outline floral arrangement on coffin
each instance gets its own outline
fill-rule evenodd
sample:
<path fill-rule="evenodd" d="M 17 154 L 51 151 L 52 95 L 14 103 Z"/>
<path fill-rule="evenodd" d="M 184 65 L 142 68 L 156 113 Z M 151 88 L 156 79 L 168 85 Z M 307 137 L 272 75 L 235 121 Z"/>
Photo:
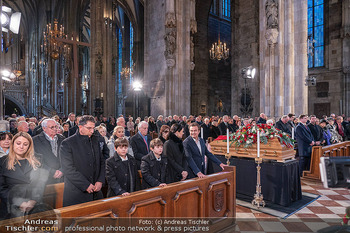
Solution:
<path fill-rule="evenodd" d="M 250 147 L 252 144 L 257 143 L 257 131 L 259 128 L 260 132 L 260 142 L 266 144 L 267 144 L 269 139 L 277 138 L 281 144 L 285 145 L 289 148 L 294 148 L 294 144 L 295 140 L 291 139 L 291 138 L 288 134 L 281 131 L 272 126 L 266 124 L 262 124 L 252 125 L 249 124 L 245 126 L 241 126 L 234 134 L 230 135 L 230 140 L 231 144 L 229 145 L 235 144 L 236 148 L 237 147 L 243 146 L 245 148 Z"/>

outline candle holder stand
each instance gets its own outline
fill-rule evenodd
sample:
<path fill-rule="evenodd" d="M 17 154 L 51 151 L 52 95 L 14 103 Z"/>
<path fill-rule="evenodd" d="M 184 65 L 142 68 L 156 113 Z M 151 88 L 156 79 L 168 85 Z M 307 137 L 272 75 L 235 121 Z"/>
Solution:
<path fill-rule="evenodd" d="M 252 201 L 252 205 L 258 207 L 256 208 L 264 207 L 265 205 L 265 201 L 263 200 L 263 196 L 261 192 L 261 186 L 260 171 L 261 167 L 260 165 L 262 162 L 262 158 L 257 157 L 256 156 L 255 161 L 257 164 L 257 178 L 256 193 L 254 195 L 254 199 Z"/>

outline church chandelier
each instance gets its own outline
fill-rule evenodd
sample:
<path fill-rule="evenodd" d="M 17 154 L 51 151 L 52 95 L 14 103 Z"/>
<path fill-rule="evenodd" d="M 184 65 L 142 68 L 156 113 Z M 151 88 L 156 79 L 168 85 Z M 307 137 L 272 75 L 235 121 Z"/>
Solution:
<path fill-rule="evenodd" d="M 210 58 L 210 59 L 214 60 L 218 60 L 219 61 L 223 59 L 226 60 L 229 56 L 229 50 L 226 46 L 226 43 L 222 43 L 220 40 L 220 23 L 219 21 L 218 36 L 218 42 L 213 43 L 211 49 L 209 50 Z"/>
<path fill-rule="evenodd" d="M 131 77 L 129 76 L 133 74 L 133 73 L 132 69 L 128 67 L 126 67 L 122 68 L 122 71 L 120 72 L 121 76 L 125 78 L 125 79 L 129 77 Z"/>
<path fill-rule="evenodd" d="M 70 53 L 70 47 L 65 44 L 59 39 L 67 39 L 68 37 L 64 32 L 64 26 L 62 25 L 58 25 L 58 22 L 56 18 L 53 25 L 50 23 L 46 25 L 46 29 L 43 33 L 44 40 L 43 41 L 43 45 L 41 45 L 41 49 L 46 53 L 50 55 L 52 59 L 56 60 L 58 59 L 60 55 L 64 55 L 65 58 L 69 58 L 68 57 Z"/>
<path fill-rule="evenodd" d="M 209 50 L 210 58 L 210 59 L 214 60 L 218 60 L 219 61 L 223 59 L 226 60 L 229 56 L 229 50 L 226 46 L 226 43 L 222 43 L 220 40 L 220 36 L 219 34 L 218 42 L 216 42 L 212 44 L 212 48 Z"/>

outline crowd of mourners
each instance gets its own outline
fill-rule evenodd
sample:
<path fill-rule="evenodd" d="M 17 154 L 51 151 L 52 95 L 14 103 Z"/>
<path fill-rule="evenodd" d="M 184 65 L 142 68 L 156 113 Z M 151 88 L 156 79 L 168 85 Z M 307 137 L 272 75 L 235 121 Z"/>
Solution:
<path fill-rule="evenodd" d="M 311 147 L 315 145 L 329 145 L 350 139 L 350 118 L 333 114 L 329 117 L 324 116 L 320 119 L 315 116 L 301 115 L 297 117 L 293 114 L 284 115 L 277 121 L 270 119 L 262 112 L 259 117 L 251 118 L 241 118 L 237 116 L 183 116 L 174 115 L 165 117 L 160 114 L 156 119 L 152 116 L 141 118 L 126 117 L 122 116 L 117 117 L 95 117 L 88 115 L 80 116 L 70 113 L 66 119 L 55 116 L 51 118 L 45 117 L 41 118 L 18 116 L 14 114 L 6 119 L 9 125 L 9 131 L 0 131 L 0 219 L 15 217 L 36 212 L 41 209 L 43 193 L 47 184 L 64 183 L 63 205 L 67 206 L 119 195 L 128 196 L 132 192 L 151 187 L 164 187 L 171 183 L 196 177 L 203 178 L 208 172 L 207 159 L 224 169 L 225 165 L 209 151 L 206 142 L 210 141 L 227 132 L 234 133 L 243 125 L 270 124 L 297 140 L 300 170 L 308 169 L 310 162 Z M 141 170 L 141 177 L 137 171 Z"/>

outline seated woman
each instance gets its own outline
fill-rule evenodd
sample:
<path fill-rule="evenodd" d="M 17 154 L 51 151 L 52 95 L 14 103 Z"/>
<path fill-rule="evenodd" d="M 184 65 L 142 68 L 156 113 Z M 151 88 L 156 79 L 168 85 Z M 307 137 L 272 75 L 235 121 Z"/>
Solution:
<path fill-rule="evenodd" d="M 106 160 L 106 179 L 108 184 L 108 188 L 107 197 L 110 197 L 118 195 L 128 196 L 132 192 L 140 190 L 141 187 L 139 175 L 138 173 L 136 160 L 132 156 L 127 153 L 129 145 L 127 138 L 119 138 L 114 142 L 116 153 L 115 151 L 114 156 Z"/>
<path fill-rule="evenodd" d="M 113 131 L 113 133 L 109 140 L 108 139 L 107 145 L 110 152 L 110 157 L 113 157 L 115 152 L 115 140 L 119 138 L 123 138 L 125 135 L 125 130 L 123 126 L 116 126 Z M 133 157 L 134 155 L 133 151 L 130 145 L 129 144 L 127 153 Z"/>
<path fill-rule="evenodd" d="M 164 154 L 168 160 L 168 171 L 167 169 L 169 181 L 170 183 L 179 181 L 184 180 L 188 177 L 188 166 L 184 151 L 182 139 L 184 132 L 183 128 L 180 124 L 176 123 L 171 126 L 169 140 L 165 142 L 164 147 Z"/>
<path fill-rule="evenodd" d="M 159 139 L 163 142 L 163 145 L 169 138 L 170 127 L 167 125 L 162 125 L 160 129 L 159 136 L 158 135 Z"/>
<path fill-rule="evenodd" d="M 158 187 L 156 186 L 164 187 L 166 186 L 167 174 L 167 158 L 162 154 L 163 150 L 163 143 L 158 137 L 150 142 L 150 148 L 151 152 L 143 157 L 142 158 L 141 162 L 142 184 L 142 188 L 147 189 L 145 188 Z"/>
<path fill-rule="evenodd" d="M 7 204 L 7 217 L 17 217 L 22 216 L 30 211 L 36 204 L 40 204 L 45 187 L 46 181 L 49 175 L 49 172 L 41 167 L 41 164 L 38 159 L 34 154 L 33 142 L 31 136 L 27 133 L 23 132 L 19 132 L 12 138 L 9 154 L 1 158 L 0 159 L 0 192 L 1 202 Z"/>
<path fill-rule="evenodd" d="M 11 142 L 13 136 L 12 135 L 10 132 L 1 132 L 0 135 L 0 158 L 6 155 L 8 155 Z"/>

